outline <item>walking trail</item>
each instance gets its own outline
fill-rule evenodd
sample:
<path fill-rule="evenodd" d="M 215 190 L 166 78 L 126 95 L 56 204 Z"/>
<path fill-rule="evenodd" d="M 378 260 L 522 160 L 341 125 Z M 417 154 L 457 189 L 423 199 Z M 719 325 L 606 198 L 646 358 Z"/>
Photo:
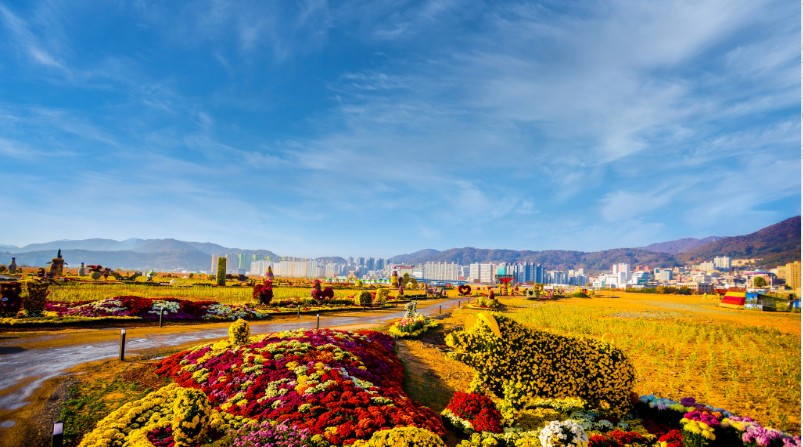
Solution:
<path fill-rule="evenodd" d="M 0 333 L 0 410 L 13 410 L 21 408 L 28 404 L 28 399 L 44 382 L 84 363 L 102 360 L 119 358 L 121 332 L 120 328 L 87 329 L 83 328 L 36 332 Z M 187 326 L 183 325 L 159 327 L 154 326 L 126 328 L 125 355 L 127 359 L 155 349 L 178 346 L 227 337 L 229 322 Z M 380 326 L 400 318 L 405 310 L 401 307 L 393 309 L 320 314 L 320 327 L 355 330 Z M 303 328 L 314 329 L 318 323 L 316 316 L 307 314 L 300 317 L 289 317 L 249 322 L 252 335 Z M 429 316 L 435 316 L 459 305 L 459 300 L 455 298 L 418 301 L 418 311 Z M 0 421 L 0 427 L 13 426 L 14 421 Z"/>

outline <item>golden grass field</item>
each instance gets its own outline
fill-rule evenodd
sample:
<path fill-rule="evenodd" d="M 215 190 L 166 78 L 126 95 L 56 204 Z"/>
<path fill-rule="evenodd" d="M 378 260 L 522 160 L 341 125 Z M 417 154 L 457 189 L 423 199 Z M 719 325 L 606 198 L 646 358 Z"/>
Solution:
<path fill-rule="evenodd" d="M 801 314 L 739 310 L 717 307 L 718 299 L 706 299 L 700 296 L 664 295 L 615 292 L 597 295 L 590 299 L 577 298 L 538 302 L 517 298 L 503 299 L 510 317 L 529 326 L 557 334 L 604 339 L 624 350 L 635 367 L 637 375 L 636 392 L 640 394 L 653 394 L 678 400 L 687 396 L 716 407 L 720 407 L 791 433 L 799 434 L 801 418 Z"/>
<path fill-rule="evenodd" d="M 188 285 L 179 284 L 171 286 L 154 286 L 143 283 L 138 284 L 109 281 L 70 283 L 65 285 L 51 286 L 49 300 L 61 302 L 94 301 L 121 296 L 136 296 L 146 298 L 176 298 L 190 300 L 213 300 L 225 304 L 242 304 L 253 302 L 252 295 L 252 288 L 248 286 L 230 286 L 224 287 Z M 310 298 L 310 287 L 274 287 L 274 301 L 296 298 Z M 356 289 L 334 289 L 335 299 L 342 299 L 355 294 Z"/>

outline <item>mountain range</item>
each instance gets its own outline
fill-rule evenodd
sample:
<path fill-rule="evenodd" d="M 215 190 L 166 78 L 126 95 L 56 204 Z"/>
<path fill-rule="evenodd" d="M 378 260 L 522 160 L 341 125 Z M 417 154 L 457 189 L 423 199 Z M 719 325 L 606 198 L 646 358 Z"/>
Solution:
<path fill-rule="evenodd" d="M 612 264 L 622 262 L 632 265 L 648 265 L 652 267 L 670 267 L 712 259 L 716 256 L 729 256 L 733 258 L 750 258 L 763 259 L 757 265 L 769 268 L 801 259 L 801 217 L 796 216 L 747 235 L 731 237 L 708 237 L 701 239 L 687 238 L 635 248 L 622 248 L 593 252 L 558 250 L 537 251 L 466 248 L 455 248 L 443 251 L 428 249 L 391 258 L 392 263 L 417 264 L 428 261 L 445 262 L 454 262 L 465 265 L 474 262 L 539 262 L 548 269 L 565 270 L 569 268 L 583 268 L 587 272 L 608 271 Z"/>
<path fill-rule="evenodd" d="M 538 262 L 548 269 L 562 270 L 583 268 L 588 274 L 608 270 L 613 263 L 625 262 L 634 265 L 648 265 L 652 267 L 669 267 L 708 260 L 716 256 L 729 256 L 733 258 L 755 258 L 763 260 L 757 265 L 770 268 L 800 259 L 801 249 L 801 217 L 797 216 L 747 235 L 728 237 L 687 238 L 635 248 L 622 248 L 593 252 L 558 250 L 535 251 L 529 250 L 483 249 L 469 247 L 444 250 L 427 249 L 392 257 L 390 262 L 406 264 L 418 264 L 426 262 L 454 262 L 464 265 L 476 262 Z M 86 264 L 98 264 L 124 270 L 191 271 L 209 271 L 212 254 L 242 253 L 246 258 L 266 259 L 279 260 L 280 256 L 269 250 L 256 250 L 224 247 L 213 243 L 186 242 L 173 239 L 129 239 L 122 241 L 107 239 L 87 239 L 83 240 L 63 240 L 32 244 L 21 247 L 0 244 L 0 264 L 8 264 L 13 256 L 19 265 L 44 266 L 54 257 L 59 249 L 69 266 L 76 266 L 82 262 Z M 346 263 L 342 257 L 326 257 L 319 260 Z"/>
<path fill-rule="evenodd" d="M 88 265 L 95 264 L 126 270 L 142 270 L 173 271 L 177 270 L 206 271 L 210 270 L 212 254 L 223 255 L 230 253 L 242 253 L 247 259 L 256 256 L 259 260 L 269 256 L 273 261 L 281 258 L 271 251 L 233 248 L 225 247 L 211 243 L 188 242 L 171 239 L 129 239 L 122 241 L 107 239 L 88 239 L 84 240 L 63 240 L 32 244 L 21 247 L 5 246 L 0 247 L 0 264 L 8 264 L 13 255 L 18 265 L 45 266 L 61 248 L 63 257 L 69 266 L 76 266 L 83 262 Z"/>

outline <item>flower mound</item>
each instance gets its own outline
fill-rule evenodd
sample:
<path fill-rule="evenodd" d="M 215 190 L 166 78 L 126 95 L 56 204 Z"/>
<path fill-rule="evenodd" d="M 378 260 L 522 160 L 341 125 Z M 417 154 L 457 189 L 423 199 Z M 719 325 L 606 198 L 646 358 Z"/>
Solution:
<path fill-rule="evenodd" d="M 88 317 L 137 317 L 147 320 L 158 320 L 161 311 L 164 319 L 171 320 L 235 320 L 239 318 L 248 319 L 260 319 L 268 316 L 244 306 L 220 304 L 215 301 L 192 301 L 173 298 L 153 299 L 134 296 L 118 296 L 118 297 L 90 302 L 77 303 L 47 302 L 45 310 L 55 312 L 61 317 L 71 316 Z"/>
<path fill-rule="evenodd" d="M 437 327 L 439 323 L 431 320 L 426 316 L 416 310 L 417 305 L 417 301 L 411 301 L 405 305 L 406 312 L 404 317 L 400 320 L 394 322 L 388 330 L 389 334 L 395 338 L 414 338 L 422 334 L 431 328 Z"/>
<path fill-rule="evenodd" d="M 475 431 L 483 432 L 502 433 L 501 421 L 502 416 L 491 399 L 486 395 L 475 393 L 466 393 L 457 391 L 453 396 L 446 408 L 441 414 L 452 426 L 469 434 Z"/>
<path fill-rule="evenodd" d="M 350 444 L 359 439 L 369 439 L 374 432 L 395 427 L 413 426 L 426 429 L 442 437 L 446 431 L 435 413 L 411 400 L 402 389 L 403 367 L 393 352 L 393 339 L 387 335 L 372 331 L 350 332 L 323 329 L 288 331 L 251 338 L 248 344 L 236 347 L 225 341 L 204 345 L 173 355 L 161 361 L 157 372 L 172 377 L 180 386 L 203 389 L 215 410 L 252 419 L 291 425 L 297 430 L 307 430 L 311 436 L 322 435 L 325 440 L 336 445 Z"/>
<path fill-rule="evenodd" d="M 235 430 L 243 425 L 244 421 L 242 417 L 233 416 L 210 408 L 206 397 L 198 390 L 181 388 L 176 384 L 171 384 L 149 394 L 142 399 L 125 404 L 98 422 L 97 427 L 83 438 L 78 447 L 106 447 L 127 445 L 138 446 L 176 446 L 197 445 L 199 440 L 206 434 L 218 437 L 230 430 Z"/>

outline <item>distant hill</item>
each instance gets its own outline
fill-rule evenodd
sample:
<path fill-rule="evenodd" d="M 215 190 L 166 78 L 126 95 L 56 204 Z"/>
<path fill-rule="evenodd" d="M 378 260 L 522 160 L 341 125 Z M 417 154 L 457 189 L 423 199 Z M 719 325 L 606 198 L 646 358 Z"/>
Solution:
<path fill-rule="evenodd" d="M 638 248 L 623 248 L 594 252 L 586 252 L 559 250 L 536 251 L 526 250 L 483 249 L 471 247 L 455 248 L 443 251 L 428 249 L 390 258 L 393 263 L 418 264 L 426 262 L 453 262 L 463 265 L 478 262 L 536 262 L 548 269 L 564 270 L 570 268 L 584 268 L 587 273 L 608 271 L 614 263 L 624 262 L 632 265 L 648 265 L 652 267 L 670 267 L 712 259 L 716 256 L 763 258 L 765 266 L 772 267 L 800 259 L 801 241 L 801 219 L 797 216 L 745 236 L 731 237 L 721 237 L 713 236 L 702 239 L 688 238 L 655 244 Z"/>
<path fill-rule="evenodd" d="M 518 262 L 530 262 L 539 263 L 548 269 L 565 270 L 571 268 L 577 269 L 582 268 L 589 272 L 595 272 L 609 270 L 613 263 L 624 262 L 634 265 L 647 264 L 659 267 L 669 267 L 679 265 L 678 260 L 670 254 L 652 252 L 640 249 L 615 249 L 589 253 L 576 251 L 558 250 L 536 251 L 527 250 L 481 249 L 469 247 L 440 251 L 428 249 L 391 258 L 392 262 L 411 264 L 417 264 L 429 261 L 436 262 L 453 262 L 463 265 L 474 263 L 499 262 L 513 263 Z"/>
<path fill-rule="evenodd" d="M 248 250 L 225 247 L 216 244 L 180 241 L 173 239 L 129 239 L 122 241 L 107 239 L 89 239 L 85 240 L 64 240 L 33 244 L 22 247 L 14 247 L 8 246 L 0 251 L 0 264 L 7 265 L 14 256 L 18 265 L 45 266 L 57 253 L 61 248 L 63 257 L 69 266 L 76 267 L 82 262 L 86 264 L 98 264 L 116 269 L 131 270 L 144 270 L 171 271 L 176 270 L 209 271 L 211 264 L 211 255 L 242 254 L 246 259 L 271 257 L 274 261 L 281 258 L 270 250 Z"/>
<path fill-rule="evenodd" d="M 659 253 L 665 253 L 673 255 L 690 251 L 703 245 L 722 239 L 723 237 L 711 236 L 702 239 L 690 238 L 685 238 L 677 240 L 652 244 L 644 247 L 640 247 L 640 249 Z"/>
<path fill-rule="evenodd" d="M 211 257 L 198 251 L 172 251 L 147 253 L 130 251 L 98 251 L 74 249 L 63 249 L 62 256 L 69 267 L 78 267 L 82 261 L 87 265 L 98 264 L 115 269 L 148 271 L 146 270 L 168 271 L 183 269 L 191 271 L 206 271 L 210 269 Z M 24 265 L 45 267 L 57 253 L 50 250 L 19 253 L 0 253 L 0 264 L 9 264 L 11 256 L 16 257 L 17 265 Z"/>
<path fill-rule="evenodd" d="M 711 259 L 716 256 L 729 256 L 733 258 L 759 258 L 763 261 L 758 265 L 770 268 L 800 259 L 801 253 L 801 216 L 796 216 L 747 235 L 724 238 L 701 246 L 682 254 L 680 258 L 687 262 L 698 262 Z"/>
<path fill-rule="evenodd" d="M 347 260 L 344 258 L 336 256 L 331 256 L 333 257 L 322 257 L 314 258 L 318 261 L 320 261 L 326 263 L 331 263 L 346 264 Z"/>
<path fill-rule="evenodd" d="M 588 275 L 610 270 L 613 263 L 623 262 L 632 265 L 648 265 L 652 267 L 671 267 L 706 260 L 723 255 L 735 258 L 763 258 L 762 266 L 770 268 L 800 259 L 801 241 L 801 217 L 797 216 L 745 236 L 728 237 L 688 238 L 636 248 L 623 248 L 594 252 L 559 250 L 534 251 L 530 250 L 486 249 L 467 247 L 444 250 L 427 249 L 392 257 L 390 262 L 408 264 L 419 264 L 427 262 L 453 262 L 463 265 L 479 262 L 539 262 L 545 269 L 563 270 L 584 268 Z M 71 266 L 78 266 L 82 261 L 86 264 L 99 264 L 117 269 L 170 271 L 181 269 L 192 271 L 209 271 L 211 262 L 211 255 L 242 254 L 245 259 L 266 259 L 279 260 L 280 256 L 271 251 L 231 248 L 208 242 L 189 242 L 172 239 L 129 239 L 122 241 L 107 239 L 89 239 L 85 240 L 63 240 L 22 246 L 0 245 L 0 264 L 7 265 L 13 255 L 19 265 L 44 266 L 55 256 L 58 249 L 62 249 L 64 260 Z M 346 263 L 341 256 L 317 258 L 322 261 Z"/>

